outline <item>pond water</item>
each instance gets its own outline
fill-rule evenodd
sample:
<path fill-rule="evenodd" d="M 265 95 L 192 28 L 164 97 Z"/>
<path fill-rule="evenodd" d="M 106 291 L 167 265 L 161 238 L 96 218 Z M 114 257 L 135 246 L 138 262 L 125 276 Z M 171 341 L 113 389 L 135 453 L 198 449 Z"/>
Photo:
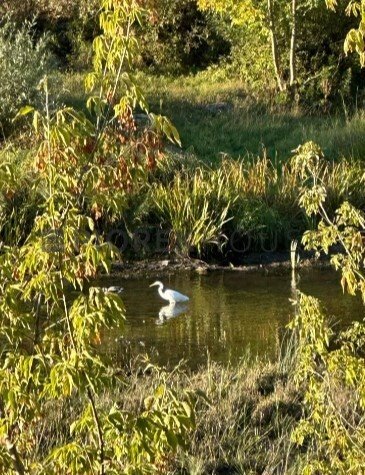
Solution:
<path fill-rule="evenodd" d="M 124 289 L 122 296 L 126 309 L 126 320 L 123 335 L 106 335 L 105 347 L 115 355 L 121 357 L 130 351 L 134 354 L 138 353 L 147 353 L 154 362 L 161 364 L 175 364 L 184 358 L 192 369 L 206 362 L 208 354 L 211 360 L 236 363 L 249 349 L 252 354 L 275 356 L 279 350 L 285 326 L 293 315 L 294 308 L 289 299 L 293 296 L 291 272 L 280 275 L 261 272 L 251 273 L 224 271 L 200 275 L 193 273 L 174 274 L 161 280 L 166 286 L 189 296 L 190 300 L 186 305 L 181 304 L 172 309 L 159 297 L 156 287 L 148 287 L 156 279 L 146 279 L 142 278 L 126 280 L 116 278 L 103 280 L 102 285 L 121 285 Z M 340 325 L 347 325 L 354 319 L 359 320 L 364 317 L 364 308 L 359 298 L 343 295 L 339 282 L 339 276 L 332 270 L 301 270 L 297 277 L 297 288 L 303 292 L 320 298 L 329 316 Z"/>

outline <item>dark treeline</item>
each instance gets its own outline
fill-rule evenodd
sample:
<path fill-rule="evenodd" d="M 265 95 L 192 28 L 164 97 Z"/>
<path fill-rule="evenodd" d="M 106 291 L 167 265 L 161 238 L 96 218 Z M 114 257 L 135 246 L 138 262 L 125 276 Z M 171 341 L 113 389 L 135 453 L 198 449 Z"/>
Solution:
<path fill-rule="evenodd" d="M 266 23 L 233 22 L 231 15 L 222 13 L 218 15 L 213 12 L 199 9 L 198 0 L 143 0 L 148 20 L 144 29 L 136 27 L 135 32 L 140 44 L 140 53 L 137 59 L 139 68 L 155 73 L 172 75 L 193 73 L 217 64 L 228 76 L 240 77 L 245 87 L 263 96 L 275 96 L 278 102 L 290 101 L 300 105 L 307 111 L 328 111 L 335 105 L 350 104 L 360 104 L 364 80 L 363 73 L 355 56 L 345 56 L 343 48 L 343 42 L 350 28 L 356 26 L 357 18 L 337 14 L 325 8 L 324 2 L 305 2 L 298 8 L 295 57 L 296 69 L 296 84 L 295 93 L 279 94 L 272 64 L 270 40 Z M 100 32 L 97 18 L 98 4 L 97 0 L 58 1 L 10 0 L 4 2 L 0 8 L 0 14 L 11 17 L 19 26 L 24 20 L 34 19 L 33 28 L 38 38 L 45 33 L 49 36 L 50 48 L 57 58 L 59 67 L 74 70 L 84 69 L 90 66 L 92 40 Z M 290 17 L 285 6 L 280 1 L 275 4 L 274 18 L 276 22 L 277 44 L 283 71 L 283 81 L 288 83 L 289 54 L 287 50 L 291 33 Z M 347 3 L 340 0 L 339 9 Z"/>

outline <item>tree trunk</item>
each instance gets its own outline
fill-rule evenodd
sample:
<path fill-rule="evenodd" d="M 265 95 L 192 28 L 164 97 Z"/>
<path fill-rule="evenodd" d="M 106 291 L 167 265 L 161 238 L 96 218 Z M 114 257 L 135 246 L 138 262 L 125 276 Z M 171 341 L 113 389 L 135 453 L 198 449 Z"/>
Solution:
<path fill-rule="evenodd" d="M 291 34 L 290 51 L 290 86 L 293 86 L 296 82 L 296 66 L 295 62 L 296 50 L 296 39 L 297 31 L 296 33 L 297 7 L 297 0 L 292 0 L 291 10 L 292 22 Z"/>
<path fill-rule="evenodd" d="M 285 84 L 283 80 L 278 49 L 277 40 L 276 29 L 273 8 L 273 0 L 267 0 L 268 15 L 269 27 L 271 39 L 272 55 L 275 72 L 277 83 L 280 91 L 285 91 Z"/>

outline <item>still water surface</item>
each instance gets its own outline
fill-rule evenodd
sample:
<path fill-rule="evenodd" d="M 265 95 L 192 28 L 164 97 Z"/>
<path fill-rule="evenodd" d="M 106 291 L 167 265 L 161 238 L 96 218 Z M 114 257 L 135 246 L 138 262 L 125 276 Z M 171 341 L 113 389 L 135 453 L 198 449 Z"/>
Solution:
<path fill-rule="evenodd" d="M 125 288 L 122 296 L 126 309 L 126 321 L 123 335 L 109 335 L 106 339 L 108 350 L 121 356 L 127 351 L 148 353 L 153 361 L 162 364 L 174 364 L 183 359 L 193 368 L 207 361 L 207 354 L 213 360 L 223 362 L 235 362 L 250 349 L 252 354 L 275 356 L 279 348 L 285 326 L 293 315 L 294 309 L 289 300 L 293 295 L 291 274 L 277 275 L 268 275 L 264 273 L 218 272 L 205 275 L 198 275 L 194 273 L 185 273 L 173 275 L 162 280 L 167 287 L 177 290 L 190 297 L 188 304 L 177 306 L 172 310 L 159 296 L 156 287 L 148 287 L 155 279 L 138 279 L 126 280 L 115 278 L 103 281 L 102 285 L 120 285 Z M 364 319 L 364 308 L 358 298 L 342 294 L 338 275 L 332 270 L 300 270 L 297 289 L 321 299 L 330 317 L 341 325 L 346 325 L 354 319 Z"/>

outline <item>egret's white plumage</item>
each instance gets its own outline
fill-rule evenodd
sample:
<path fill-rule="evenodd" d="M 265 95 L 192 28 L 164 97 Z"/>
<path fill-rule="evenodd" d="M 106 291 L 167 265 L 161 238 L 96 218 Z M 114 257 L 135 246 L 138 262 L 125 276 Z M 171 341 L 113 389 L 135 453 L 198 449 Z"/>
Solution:
<path fill-rule="evenodd" d="M 178 302 L 187 302 L 190 298 L 174 290 L 168 289 L 163 290 L 163 286 L 162 282 L 158 281 L 157 281 L 150 285 L 150 287 L 154 286 L 158 286 L 158 292 L 162 299 L 166 300 L 170 302 L 170 304 L 174 304 Z"/>

